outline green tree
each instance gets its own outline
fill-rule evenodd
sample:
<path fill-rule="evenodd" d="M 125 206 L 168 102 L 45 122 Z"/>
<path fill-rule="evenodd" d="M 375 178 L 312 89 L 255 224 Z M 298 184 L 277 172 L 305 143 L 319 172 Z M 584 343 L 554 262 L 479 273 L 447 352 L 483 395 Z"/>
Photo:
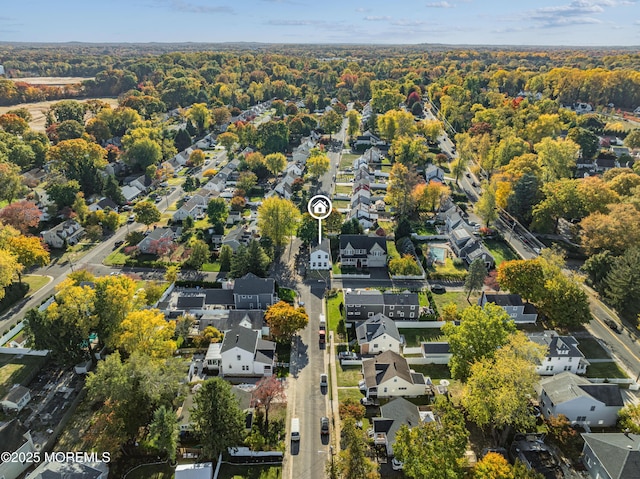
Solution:
<path fill-rule="evenodd" d="M 285 151 L 289 142 L 289 129 L 284 121 L 269 121 L 258 125 L 257 134 L 258 148 L 266 154 L 281 152 Z"/>
<path fill-rule="evenodd" d="M 228 245 L 223 245 L 220 250 L 219 258 L 220 268 L 220 272 L 229 272 L 231 269 L 231 265 L 233 254 L 233 249 Z"/>
<path fill-rule="evenodd" d="M 177 417 L 172 408 L 168 408 L 163 405 L 155 410 L 152 423 L 150 424 L 149 431 L 150 442 L 161 454 L 166 455 L 171 462 L 175 461 L 177 452 L 179 431 Z"/>
<path fill-rule="evenodd" d="M 185 263 L 197 270 L 201 268 L 203 264 L 208 262 L 210 258 L 210 252 L 208 244 L 202 240 L 198 239 L 192 238 L 189 243 L 190 251 L 189 257 Z"/>
<path fill-rule="evenodd" d="M 634 403 L 636 404 L 628 404 L 620 410 L 618 414 L 619 418 L 619 426 L 621 430 L 629 429 L 630 432 L 634 434 L 640 434 L 640 404 Z"/>
<path fill-rule="evenodd" d="M 200 440 L 203 447 L 203 455 L 207 458 L 215 459 L 221 454 L 226 452 L 228 447 L 241 445 L 245 419 L 244 414 L 240 409 L 237 400 L 232 392 L 230 384 L 218 377 L 206 380 L 194 396 L 194 407 L 191 415 L 196 433 Z"/>
<path fill-rule="evenodd" d="M 456 479 L 463 477 L 466 464 L 464 457 L 468 442 L 469 434 L 465 427 L 464 415 L 458 410 L 443 396 L 438 396 L 434 405 L 434 413 L 439 417 L 437 421 L 419 423 L 410 428 L 403 424 L 396 434 L 396 441 L 393 447 L 395 457 L 403 463 L 403 471 L 405 476 L 416 479 L 422 478 L 439 479 Z"/>
<path fill-rule="evenodd" d="M 15 255 L 5 249 L 0 249 L 0 301 L 5 295 L 5 288 L 11 284 L 16 276 L 22 271 L 22 266 L 18 261 Z"/>
<path fill-rule="evenodd" d="M 188 132 L 184 129 L 179 129 L 174 139 L 174 144 L 177 150 L 177 151 L 181 152 L 185 150 L 190 146 L 192 141 L 191 137 Z"/>
<path fill-rule="evenodd" d="M 474 207 L 475 212 L 483 221 L 488 228 L 493 221 L 497 220 L 498 214 L 496 200 L 496 190 L 495 185 L 485 182 L 483 185 L 483 192 Z"/>
<path fill-rule="evenodd" d="M 265 164 L 267 168 L 272 175 L 276 176 L 280 173 L 286 168 L 287 164 L 287 160 L 285 156 L 281 153 L 273 153 L 265 156 Z"/>
<path fill-rule="evenodd" d="M 442 331 L 447 337 L 452 355 L 449 365 L 454 378 L 464 380 L 469 376 L 471 365 L 483 358 L 492 358 L 498 348 L 505 345 L 515 330 L 515 326 L 512 319 L 501 307 L 491 303 L 487 303 L 484 308 L 477 306 L 471 306 L 462 311 L 460 327 L 449 322 L 442 327 Z"/>
<path fill-rule="evenodd" d="M 544 296 L 544 268 L 541 260 L 537 259 L 531 260 L 516 260 L 503 262 L 499 265 L 497 278 L 501 288 L 509 290 L 511 293 L 519 295 L 527 301 L 539 302 Z"/>
<path fill-rule="evenodd" d="M 281 301 L 270 306 L 265 313 L 265 320 L 269 326 L 271 335 L 279 342 L 286 343 L 300 330 L 305 328 L 308 323 L 309 317 L 303 308 L 297 308 L 283 301 Z"/>
<path fill-rule="evenodd" d="M 200 149 L 196 149 L 190 154 L 189 159 L 189 161 L 190 165 L 197 168 L 203 166 L 205 162 L 205 157 L 204 152 Z"/>
<path fill-rule="evenodd" d="M 339 113 L 334 110 L 328 110 L 320 119 L 320 124 L 323 130 L 330 135 L 331 139 L 332 134 L 336 132 L 340 129 L 342 122 L 342 117 Z"/>
<path fill-rule="evenodd" d="M 360 129 L 360 116 L 356 110 L 349 110 L 346 114 L 348 122 L 347 133 L 351 138 L 357 135 Z"/>
<path fill-rule="evenodd" d="M 400 136 L 393 140 L 391 147 L 390 152 L 394 160 L 408 166 L 415 165 L 423 166 L 426 162 L 429 151 L 423 139 L 419 137 Z"/>
<path fill-rule="evenodd" d="M 300 217 L 300 213 L 298 209 L 291 201 L 275 197 L 271 197 L 264 200 L 262 204 L 258 209 L 258 225 L 262 235 L 270 238 L 274 245 L 278 250 L 282 248 L 286 242 L 289 236 L 295 234 Z"/>
<path fill-rule="evenodd" d="M 342 430 L 343 437 L 342 442 L 344 446 L 338 457 L 337 466 L 341 479 L 379 479 L 380 476 L 375 463 L 367 457 L 366 444 L 365 438 L 362 431 L 357 428 L 353 419 L 348 417 L 343 421 Z"/>
<path fill-rule="evenodd" d="M 538 162 L 543 174 L 543 181 L 548 182 L 571 177 L 574 166 L 575 167 L 579 146 L 569 139 L 565 140 L 555 140 L 549 137 L 545 137 L 540 142 L 535 145 L 535 149 L 538 154 Z"/>
<path fill-rule="evenodd" d="M 465 282 L 464 289 L 468 292 L 467 301 L 469 301 L 470 296 L 473 291 L 479 291 L 483 287 L 485 278 L 487 277 L 488 272 L 484 261 L 480 258 L 476 258 L 471 264 Z"/>
<path fill-rule="evenodd" d="M 70 140 L 62 141 L 48 150 L 47 155 L 52 170 L 62 173 L 68 179 L 78 181 L 83 192 L 87 196 L 92 194 L 101 192 L 104 184 L 102 171 L 107 164 L 106 159 L 106 151 L 98 145 L 88 142 L 83 139 L 74 139 Z"/>
<path fill-rule="evenodd" d="M 152 165 L 157 165 L 162 159 L 162 149 L 159 143 L 148 137 L 143 137 L 135 140 L 125 151 L 125 156 L 129 164 L 136 165 L 143 171 L 148 167 Z"/>
<path fill-rule="evenodd" d="M 313 149 L 306 163 L 307 169 L 312 176 L 317 179 L 328 171 L 330 167 L 330 160 L 328 156 L 324 153 L 317 149 Z"/>
<path fill-rule="evenodd" d="M 241 172 L 238 178 L 236 186 L 241 190 L 245 191 L 248 195 L 249 193 L 254 187 L 257 183 L 257 178 L 256 174 L 250 171 L 249 172 L 245 171 L 246 172 Z"/>
<path fill-rule="evenodd" d="M 218 223 L 224 223 L 228 216 L 228 208 L 224 199 L 220 198 L 215 198 L 210 200 L 207 206 L 207 214 L 211 223 L 215 224 Z"/>
<path fill-rule="evenodd" d="M 239 142 L 239 136 L 234 133 L 230 132 L 226 132 L 219 135 L 217 139 L 219 144 L 223 146 L 228 152 L 232 151 L 232 147 Z"/>
<path fill-rule="evenodd" d="M 624 143 L 626 147 L 633 149 L 640 148 L 640 129 L 635 129 L 629 133 L 626 137 Z"/>
<path fill-rule="evenodd" d="M 605 294 L 610 304 L 619 311 L 625 315 L 634 316 L 640 312 L 640 248 L 636 246 L 628 250 L 621 256 L 614 260 L 605 282 Z"/>
<path fill-rule="evenodd" d="M 55 123 L 60 123 L 69 120 L 73 120 L 84 125 L 84 117 L 87 109 L 85 104 L 74 100 L 63 100 L 50 106 L 49 113 L 55 121 Z"/>
<path fill-rule="evenodd" d="M 589 159 L 595 157 L 595 156 L 599 149 L 599 140 L 597 135 L 591 131 L 587 129 L 579 127 L 575 127 L 568 130 L 567 138 L 575 142 L 580 147 L 583 157 Z"/>
<path fill-rule="evenodd" d="M 84 195 L 81 191 L 76 194 L 75 200 L 71 208 L 76 214 L 80 222 L 84 223 L 89 213 L 89 209 L 85 202 Z"/>
<path fill-rule="evenodd" d="M 416 205 L 413 195 L 413 191 L 420 181 L 418 176 L 413 169 L 406 166 L 400 163 L 395 163 L 392 168 L 390 174 L 387 194 L 385 201 L 391 205 L 395 210 L 396 216 L 399 218 L 410 216 L 415 210 Z"/>
<path fill-rule="evenodd" d="M 188 118 L 191 120 L 198 130 L 198 134 L 203 134 L 210 124 L 211 120 L 211 116 L 206 104 L 202 103 L 195 103 L 190 108 L 187 113 Z"/>
<path fill-rule="evenodd" d="M 405 254 L 402 258 L 395 258 L 389 261 L 389 271 L 391 275 L 413 275 L 415 276 L 423 274 L 421 269 L 413 255 L 409 254 Z"/>
<path fill-rule="evenodd" d="M 26 188 L 23 183 L 22 178 L 20 175 L 20 169 L 18 166 L 11 163 L 0 161 L 0 200 L 5 200 L 11 203 L 15 199 L 26 191 Z"/>
<path fill-rule="evenodd" d="M 136 222 L 142 223 L 148 227 L 152 224 L 160 221 L 161 217 L 161 213 L 154 204 L 146 201 L 141 201 L 134 206 L 133 210 L 135 217 Z"/>
<path fill-rule="evenodd" d="M 540 186 L 538 178 L 534 175 L 530 173 L 526 173 L 517 181 L 513 188 L 512 194 L 508 197 L 507 202 L 506 210 L 512 215 L 521 223 L 526 226 L 530 226 L 532 219 L 532 214 L 533 206 L 539 202 L 540 198 Z"/>

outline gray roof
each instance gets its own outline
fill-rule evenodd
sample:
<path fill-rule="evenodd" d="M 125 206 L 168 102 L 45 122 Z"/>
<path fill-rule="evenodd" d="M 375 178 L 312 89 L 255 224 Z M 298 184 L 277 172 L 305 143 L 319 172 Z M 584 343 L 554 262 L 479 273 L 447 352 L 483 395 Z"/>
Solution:
<path fill-rule="evenodd" d="M 30 479 L 94 479 L 98 478 L 104 473 L 108 471 L 108 466 L 104 463 L 56 462 L 42 463 L 38 468 L 29 475 Z"/>
<path fill-rule="evenodd" d="M 252 353 L 256 351 L 256 347 L 259 336 L 259 332 L 257 331 L 242 327 L 236 327 L 226 332 L 222 343 L 221 352 L 222 353 L 237 347 L 246 351 L 252 352 Z"/>
<path fill-rule="evenodd" d="M 612 479 L 635 479 L 640 478 L 640 435 L 634 434 L 612 433 L 583 433 L 582 436 L 587 446 L 591 449 L 611 478 Z"/>
<path fill-rule="evenodd" d="M 623 401 L 618 384 L 593 384 L 586 379 L 569 372 L 564 372 L 557 375 L 541 379 L 540 386 L 555 405 L 561 404 L 572 400 L 578 397 L 590 397 L 608 406 L 623 406 Z"/>
<path fill-rule="evenodd" d="M 180 309 L 194 309 L 199 308 L 199 309 L 203 308 L 205 301 L 205 295 L 195 295 L 191 296 L 178 296 L 176 307 Z"/>
<path fill-rule="evenodd" d="M 488 294 L 484 294 L 487 302 L 492 302 L 499 306 L 522 306 L 523 302 L 520 296 L 516 294 Z"/>
<path fill-rule="evenodd" d="M 234 305 L 233 293 L 231 290 L 217 289 L 205 289 L 205 304 L 210 305 Z"/>
<path fill-rule="evenodd" d="M 255 295 L 260 294 L 273 294 L 275 291 L 275 280 L 272 278 L 258 278 L 254 273 L 249 273 L 244 276 L 235 280 L 233 294 Z"/>
<path fill-rule="evenodd" d="M 367 305 L 384 305 L 384 299 L 382 293 L 378 290 L 358 290 L 347 291 L 344 296 L 345 304 L 346 305 L 364 304 Z"/>
<path fill-rule="evenodd" d="M 400 293 L 384 292 L 383 295 L 383 300 L 385 305 L 410 305 L 419 306 L 419 298 L 417 293 L 412 293 L 408 291 L 404 291 Z"/>
<path fill-rule="evenodd" d="M 376 244 L 383 248 L 386 254 L 387 250 L 386 239 L 378 236 L 358 235 L 340 235 L 340 250 L 344 250 L 349 243 L 354 249 L 365 249 L 366 251 L 370 251 L 372 247 Z"/>
<path fill-rule="evenodd" d="M 547 347 L 547 357 L 571 357 L 584 358 L 584 356 L 578 348 L 578 341 L 572 336 L 560 336 L 554 331 L 546 331 L 542 333 L 533 333 L 528 336 L 530 340 L 536 343 Z"/>
<path fill-rule="evenodd" d="M 394 377 L 399 377 L 413 384 L 413 379 L 406 359 L 400 355 L 390 350 L 388 350 L 378 355 L 374 358 L 363 361 L 363 370 L 365 381 L 368 387 L 374 387 Z"/>
<path fill-rule="evenodd" d="M 2 400 L 11 402 L 16 403 L 22 399 L 26 394 L 30 393 L 30 390 L 24 386 L 18 385 L 10 390 L 5 396 Z"/>
<path fill-rule="evenodd" d="M 437 354 L 450 354 L 450 347 L 448 342 L 428 342 L 422 343 L 422 347 L 424 355 Z"/>
<path fill-rule="evenodd" d="M 400 335 L 397 327 L 394 321 L 382 314 L 378 313 L 365 321 L 356 328 L 356 336 L 359 342 L 369 342 L 373 341 L 385 333 L 399 341 L 400 341 Z"/>
<path fill-rule="evenodd" d="M 148 235 L 144 238 L 151 241 L 155 240 L 159 240 L 163 238 L 168 235 L 173 235 L 173 231 L 169 228 L 157 228 L 153 230 L 152 230 L 149 235 Z"/>
<path fill-rule="evenodd" d="M 405 424 L 411 428 L 420 424 L 420 415 L 417 406 L 404 398 L 399 397 L 391 400 L 386 404 L 380 407 L 380 418 L 373 418 L 373 427 L 375 432 L 384 432 L 390 445 L 395 442 L 395 435 L 402 425 Z"/>
<path fill-rule="evenodd" d="M 329 238 L 324 238 L 320 244 L 316 246 L 312 249 L 312 252 L 321 251 L 330 254 L 330 242 Z"/>
<path fill-rule="evenodd" d="M 17 419 L 12 419 L 12 420 L 0 426 L 0 452 L 16 452 L 21 446 L 27 442 L 24 436 L 28 433 L 28 429 L 21 424 Z M 0 464 L 2 464 L 3 460 L 0 460 Z"/>

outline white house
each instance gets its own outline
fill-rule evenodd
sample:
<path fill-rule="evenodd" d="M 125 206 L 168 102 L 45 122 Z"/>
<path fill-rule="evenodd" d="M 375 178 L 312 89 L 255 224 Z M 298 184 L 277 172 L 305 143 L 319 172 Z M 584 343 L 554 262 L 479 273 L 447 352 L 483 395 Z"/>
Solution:
<path fill-rule="evenodd" d="M 386 351 L 392 351 L 399 354 L 401 353 L 402 339 L 397 327 L 393 320 L 382 314 L 378 313 L 365 321 L 356 328 L 356 336 L 360 349 L 361 354 L 377 354 Z"/>
<path fill-rule="evenodd" d="M 340 261 L 343 266 L 352 266 L 359 268 L 385 267 L 387 262 L 387 250 L 386 239 L 377 236 L 357 235 L 346 235 L 344 234 L 340 236 Z"/>
<path fill-rule="evenodd" d="M 313 248 L 310 254 L 309 266 L 311 270 L 332 270 L 332 264 L 330 246 L 330 242 L 328 238 L 324 238 L 320 244 Z"/>
<path fill-rule="evenodd" d="M 624 405 L 622 396 L 618 384 L 598 384 L 590 383 L 587 379 L 568 372 L 564 372 L 554 376 L 542 378 L 537 388 L 540 398 L 540 405 L 542 413 L 545 417 L 565 415 L 572 424 L 578 424 L 601 427 L 610 427 L 616 424 L 618 412 Z"/>
<path fill-rule="evenodd" d="M 29 389 L 23 386 L 19 385 L 15 385 L 5 396 L 0 402 L 0 404 L 5 411 L 13 411 L 20 412 L 26 405 L 30 401 L 31 397 Z"/>
<path fill-rule="evenodd" d="M 208 197 L 203 191 L 203 194 L 195 194 L 176 211 L 173 216 L 173 221 L 182 221 L 189 217 L 195 220 L 198 216 L 203 214 L 206 210 L 208 202 Z"/>
<path fill-rule="evenodd" d="M 166 228 L 157 228 L 152 231 L 139 242 L 137 246 L 139 251 L 145 254 L 157 254 L 157 247 L 161 245 L 163 242 L 172 243 L 176 239 L 176 234 L 172 229 L 164 227 Z"/>
<path fill-rule="evenodd" d="M 65 246 L 65 241 L 67 245 L 76 245 L 84 235 L 85 231 L 80 225 L 80 224 L 73 220 L 68 220 L 47 231 L 42 232 L 43 241 L 53 248 L 61 248 Z"/>
<path fill-rule="evenodd" d="M 396 435 L 402 425 L 412 428 L 417 426 L 423 422 L 430 422 L 435 421 L 435 415 L 430 411 L 422 411 L 414 404 L 403 398 L 399 397 L 391 400 L 380 407 L 380 417 L 375 417 L 371 419 L 372 423 L 374 445 L 384 447 L 388 457 L 394 456 L 393 449 Z"/>
<path fill-rule="evenodd" d="M 363 381 L 363 388 L 367 397 L 389 398 L 394 397 L 416 397 L 430 393 L 432 384 L 430 378 L 426 378 L 420 373 L 416 373 L 410 369 L 406 359 L 395 352 L 388 350 L 371 359 L 364 360 L 362 365 Z"/>
<path fill-rule="evenodd" d="M 212 479 L 214 470 L 213 464 L 210 462 L 205 463 L 191 464 L 180 464 L 176 466 L 174 478 L 177 479 Z"/>
<path fill-rule="evenodd" d="M 35 470 L 27 474 L 26 479 L 68 479 L 72 478 L 95 479 L 107 479 L 109 471 L 108 463 L 103 462 L 41 462 Z"/>
<path fill-rule="evenodd" d="M 563 372 L 570 372 L 574 374 L 585 374 L 589 363 L 581 352 L 578 347 L 578 341 L 572 336 L 560 336 L 554 331 L 545 331 L 541 333 L 533 333 L 529 334 L 529 340 L 546 347 L 546 356 L 536 368 L 536 372 L 541 375 L 554 375 Z"/>
<path fill-rule="evenodd" d="M 127 202 L 130 202 L 142 194 L 142 191 L 136 187 L 134 186 L 126 185 L 121 188 L 121 191 L 123 195 Z"/>
<path fill-rule="evenodd" d="M 225 332 L 220 352 L 221 358 L 220 376 L 248 376 L 252 377 L 259 376 L 272 376 L 275 365 L 275 343 L 261 339 L 261 332 L 243 327 L 237 327 Z"/>
<path fill-rule="evenodd" d="M 15 453 L 19 455 L 29 455 L 36 451 L 35 446 L 29 430 L 22 425 L 17 419 L 13 419 L 0 425 L 0 453 Z M 0 457 L 0 478 L 9 479 L 16 479 L 22 475 L 32 464 L 25 461 L 15 461 L 6 460 Z"/>

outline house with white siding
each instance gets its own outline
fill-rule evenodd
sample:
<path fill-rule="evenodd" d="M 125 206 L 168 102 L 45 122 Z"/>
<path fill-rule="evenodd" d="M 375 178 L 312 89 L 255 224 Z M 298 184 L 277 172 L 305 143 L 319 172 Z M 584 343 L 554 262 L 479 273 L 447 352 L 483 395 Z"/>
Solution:
<path fill-rule="evenodd" d="M 532 333 L 528 335 L 530 340 L 546 348 L 546 354 L 539 365 L 535 368 L 538 374 L 546 376 L 558 374 L 562 372 L 570 372 L 574 374 L 585 374 L 590 363 L 586 360 L 583 353 L 579 350 L 578 346 L 579 342 L 572 336 L 560 336 L 556 331 L 546 331 L 539 333 Z"/>

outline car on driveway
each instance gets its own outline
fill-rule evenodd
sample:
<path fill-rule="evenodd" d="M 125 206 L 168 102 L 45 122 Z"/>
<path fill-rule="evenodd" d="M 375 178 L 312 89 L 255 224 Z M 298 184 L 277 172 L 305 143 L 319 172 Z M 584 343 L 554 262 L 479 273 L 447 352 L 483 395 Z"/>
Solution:
<path fill-rule="evenodd" d="M 393 471 L 401 471 L 403 468 L 403 463 L 395 458 L 393 458 L 391 463 Z"/>
<path fill-rule="evenodd" d="M 329 420 L 328 418 L 323 416 L 320 421 L 321 423 L 321 435 L 329 435 Z"/>

